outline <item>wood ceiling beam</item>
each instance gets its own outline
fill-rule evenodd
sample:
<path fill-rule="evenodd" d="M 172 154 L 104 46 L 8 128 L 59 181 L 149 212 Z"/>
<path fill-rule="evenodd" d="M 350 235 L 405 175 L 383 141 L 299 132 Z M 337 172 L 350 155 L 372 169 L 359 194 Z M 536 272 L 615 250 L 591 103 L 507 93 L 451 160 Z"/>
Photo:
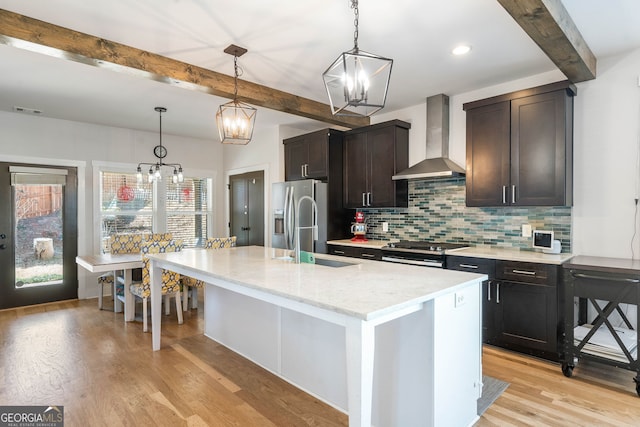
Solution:
<path fill-rule="evenodd" d="M 497 0 L 523 29 L 567 77 L 573 83 L 596 79 L 596 58 L 585 41 L 566 10 L 560 0 Z"/>
<path fill-rule="evenodd" d="M 234 91 L 234 77 L 216 72 L 115 42 L 72 30 L 5 10 L 0 9 L 0 43 L 90 65 L 139 76 L 193 90 L 202 91 L 216 96 L 233 99 Z M 349 128 L 353 128 L 370 125 L 369 117 L 359 116 L 333 116 L 329 105 L 250 82 L 238 79 L 238 100 L 254 105 Z"/>

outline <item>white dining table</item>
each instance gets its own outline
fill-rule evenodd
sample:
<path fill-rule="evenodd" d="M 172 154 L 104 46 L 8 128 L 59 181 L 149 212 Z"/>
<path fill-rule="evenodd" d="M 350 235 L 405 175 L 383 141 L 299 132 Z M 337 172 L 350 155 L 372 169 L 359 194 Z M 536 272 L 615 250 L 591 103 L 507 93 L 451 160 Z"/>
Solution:
<path fill-rule="evenodd" d="M 132 281 L 132 270 L 136 268 L 143 268 L 143 262 L 140 253 L 135 254 L 105 254 L 77 256 L 76 259 L 77 264 L 92 273 L 102 273 L 110 271 L 114 271 L 114 278 L 116 270 L 124 270 L 124 286 L 126 291 Z M 125 321 L 133 321 L 135 316 L 134 296 L 129 292 L 124 292 L 124 313 Z M 122 311 L 122 301 L 116 297 L 115 291 L 116 283 L 114 280 L 114 287 L 112 291 L 114 296 L 114 312 L 118 312 Z"/>

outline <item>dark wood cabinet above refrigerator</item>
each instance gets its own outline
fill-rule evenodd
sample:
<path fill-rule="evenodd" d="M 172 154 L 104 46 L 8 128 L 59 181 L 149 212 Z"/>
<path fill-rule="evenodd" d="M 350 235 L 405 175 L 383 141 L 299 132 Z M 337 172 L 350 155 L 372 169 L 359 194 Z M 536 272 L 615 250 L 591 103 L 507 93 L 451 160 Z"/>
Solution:
<path fill-rule="evenodd" d="M 576 94 L 575 87 L 569 81 L 564 81 L 463 104 L 463 108 L 466 112 L 466 206 L 572 206 L 573 122 L 573 98 Z"/>
<path fill-rule="evenodd" d="M 324 129 L 290 138 L 284 140 L 285 162 L 285 181 L 292 181 L 306 179 L 313 179 L 326 180 L 330 178 L 334 179 L 333 175 L 342 174 L 342 150 L 343 132 L 332 129 Z"/>

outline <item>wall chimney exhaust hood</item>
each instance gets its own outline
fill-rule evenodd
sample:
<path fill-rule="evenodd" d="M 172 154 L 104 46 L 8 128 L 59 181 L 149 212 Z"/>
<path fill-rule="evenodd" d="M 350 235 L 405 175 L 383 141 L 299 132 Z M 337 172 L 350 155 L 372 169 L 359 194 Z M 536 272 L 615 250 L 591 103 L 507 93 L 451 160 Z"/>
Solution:
<path fill-rule="evenodd" d="M 392 180 L 411 179 L 417 179 L 440 178 L 464 176 L 466 171 L 448 158 L 449 152 L 449 96 L 442 94 L 427 97 L 427 134 L 426 138 L 427 152 L 427 158 L 393 176 Z M 429 153 L 435 154 L 437 157 L 428 158 Z"/>

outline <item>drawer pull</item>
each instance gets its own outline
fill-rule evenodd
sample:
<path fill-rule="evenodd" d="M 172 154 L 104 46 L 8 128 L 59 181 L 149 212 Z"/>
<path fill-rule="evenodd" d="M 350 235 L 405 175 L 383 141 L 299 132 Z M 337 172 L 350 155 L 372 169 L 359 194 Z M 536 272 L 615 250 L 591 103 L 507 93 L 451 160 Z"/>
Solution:
<path fill-rule="evenodd" d="M 517 270 L 515 269 L 511 271 L 516 274 L 522 274 L 530 276 L 535 276 L 536 274 L 536 272 L 535 271 L 531 271 Z"/>
<path fill-rule="evenodd" d="M 334 254 L 337 254 L 342 255 L 346 252 L 339 250 L 334 250 L 334 252 L 333 250 Z"/>
<path fill-rule="evenodd" d="M 459 267 L 464 268 L 473 269 L 477 269 L 480 268 L 476 265 L 466 264 L 459 264 Z"/>
<path fill-rule="evenodd" d="M 499 281 L 496 285 L 496 303 L 499 304 L 500 302 L 500 283 Z"/>
<path fill-rule="evenodd" d="M 487 301 L 491 301 L 491 282 L 489 279 L 487 282 Z"/>
<path fill-rule="evenodd" d="M 376 257 L 375 254 L 362 253 L 361 256 L 363 257 L 370 258 L 374 258 Z"/>
<path fill-rule="evenodd" d="M 594 275 L 579 273 L 572 272 L 572 276 L 576 278 L 592 279 L 618 282 L 635 283 L 640 283 L 640 279 L 626 278 L 610 277 Z"/>

